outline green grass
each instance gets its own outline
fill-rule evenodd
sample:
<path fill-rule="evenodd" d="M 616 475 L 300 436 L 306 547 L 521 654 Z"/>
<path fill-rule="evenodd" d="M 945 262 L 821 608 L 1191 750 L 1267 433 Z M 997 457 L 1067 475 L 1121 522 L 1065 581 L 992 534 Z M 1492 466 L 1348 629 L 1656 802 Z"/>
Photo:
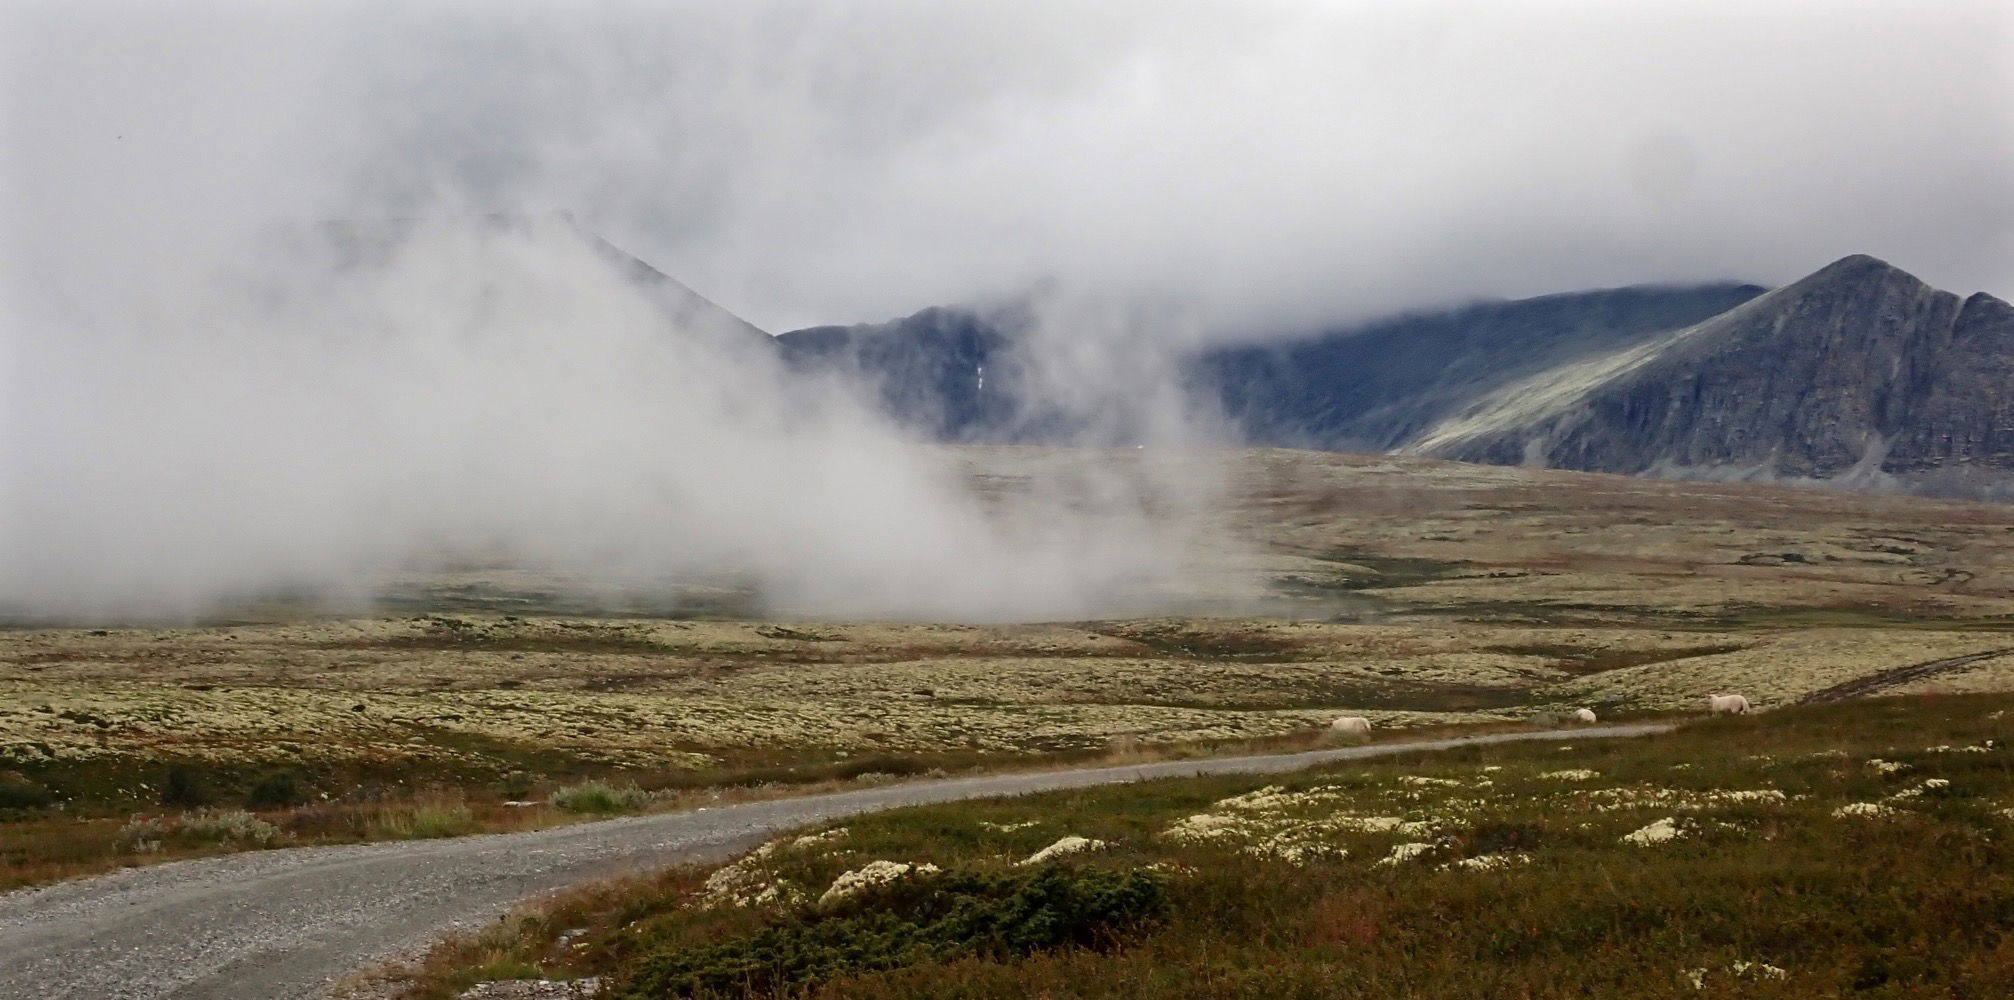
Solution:
<path fill-rule="evenodd" d="M 369 820 L 370 839 L 433 839 L 466 835 L 481 831 L 481 825 L 468 805 L 454 798 L 389 805 L 381 808 Z"/>
<path fill-rule="evenodd" d="M 566 812 L 600 814 L 614 814 L 639 810 L 652 801 L 652 795 L 631 783 L 617 784 L 605 781 L 593 780 L 556 789 L 548 799 L 553 806 Z"/>
<path fill-rule="evenodd" d="M 708 872 L 687 868 L 570 897 L 468 940 L 440 948 L 410 996 L 453 997 L 482 967 L 531 969 L 550 976 L 604 975 L 620 996 L 786 996 L 795 998 L 1218 997 L 1965 997 L 2014 996 L 2014 741 L 2014 696 L 1874 699 L 1705 722 L 1647 740 L 1469 747 L 1296 774 L 1255 798 L 1265 778 L 1188 779 L 910 809 L 848 820 L 844 832 L 801 846 L 787 836 L 734 870 L 740 887 L 788 886 L 767 906 L 697 906 Z M 1164 879 L 1165 910 L 1094 947 L 923 949 L 854 948 L 860 962 L 822 965 L 812 978 L 695 981 L 651 978 L 646 970 L 692 966 L 702 955 L 745 957 L 757 942 L 778 942 L 823 919 L 816 900 L 835 877 L 877 859 L 934 864 L 961 877 L 1015 877 L 1018 860 L 1072 833 L 1112 845 L 1056 863 L 1055 871 Z M 1188 838 L 1170 832 L 1192 815 L 1233 815 L 1235 835 Z M 1642 847 L 1623 838 L 1667 817 L 1684 833 L 1672 841 Z M 1886 802 L 1895 813 L 1880 820 L 1834 814 L 1851 802 Z M 1412 860 L 1380 865 L 1398 843 L 1426 844 Z M 1400 831 L 1349 819 L 1382 816 L 1425 825 Z M 910 891 L 925 892 L 943 875 L 918 878 Z M 588 929 L 557 948 L 561 929 Z M 1885 774 L 1872 758 L 1902 765 Z"/>
<path fill-rule="evenodd" d="M 788 917 L 705 945 L 688 946 L 673 916 L 627 928 L 622 946 L 638 956 L 618 996 L 642 1000 L 665 996 L 729 997 L 791 993 L 866 971 L 896 970 L 974 958 L 1009 960 L 1064 948 L 1109 949 L 1166 918 L 1165 878 L 1151 873 L 1043 868 L 1031 871 L 958 870 L 892 882 L 847 897 L 794 911 Z"/>

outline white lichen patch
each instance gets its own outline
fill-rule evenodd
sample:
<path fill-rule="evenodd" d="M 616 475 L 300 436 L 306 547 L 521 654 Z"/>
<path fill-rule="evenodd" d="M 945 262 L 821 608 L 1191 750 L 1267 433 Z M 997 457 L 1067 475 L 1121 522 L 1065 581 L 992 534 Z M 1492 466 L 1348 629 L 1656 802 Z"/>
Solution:
<path fill-rule="evenodd" d="M 1240 818 L 1215 814 L 1205 813 L 1191 815 L 1175 822 L 1161 836 L 1177 842 L 1197 843 L 1243 839 L 1248 830 L 1247 824 Z"/>
<path fill-rule="evenodd" d="M 717 870 L 708 877 L 694 903 L 696 907 L 704 909 L 724 906 L 753 907 L 793 902 L 802 897 L 801 890 L 776 876 L 768 867 L 768 861 L 782 849 L 781 841 L 771 841 L 762 845 L 736 861 Z"/>
<path fill-rule="evenodd" d="M 1719 789 L 1705 791 L 1674 789 L 1652 786 L 1636 786 L 1585 790 L 1578 793 L 1582 805 L 1591 811 L 1601 813 L 1637 809 L 1681 810 L 1692 812 L 1705 812 L 1733 805 L 1780 805 L 1794 800 L 1778 789 Z"/>
<path fill-rule="evenodd" d="M 1930 793 L 1950 787 L 1951 783 L 1948 779 L 1938 778 L 1928 778 L 1916 785 L 1906 788 L 1888 796 L 1888 801 L 1897 801 L 1918 798 Z"/>
<path fill-rule="evenodd" d="M 1835 818 L 1887 818 L 1896 815 L 1896 810 L 1884 804 L 1871 802 L 1852 802 L 1834 809 L 1831 814 Z"/>
<path fill-rule="evenodd" d="M 1533 861 L 1529 854 L 1507 853 L 1492 853 L 1463 858 L 1444 866 L 1442 870 L 1455 869 L 1484 872 L 1502 870 L 1521 865 L 1528 865 Z"/>
<path fill-rule="evenodd" d="M 1682 834 L 1675 817 L 1665 817 L 1625 835 L 1620 839 L 1624 842 L 1640 846 L 1647 846 L 1665 843 L 1679 838 Z"/>
<path fill-rule="evenodd" d="M 1431 834 L 1436 822 L 1383 813 L 1339 811 L 1344 802 L 1361 800 L 1376 801 L 1384 796 L 1418 799 L 1422 793 L 1378 786 L 1372 774 L 1356 775 L 1357 787 L 1329 784 L 1293 790 L 1281 785 L 1268 786 L 1214 802 L 1211 812 L 1190 815 L 1170 825 L 1160 836 L 1178 842 L 1230 845 L 1247 855 L 1299 865 L 1348 857 L 1352 837 L 1401 835 L 1416 837 Z M 1447 779 L 1427 779 L 1421 782 L 1401 782 L 1402 787 L 1439 790 L 1462 783 Z M 1444 818 L 1462 807 L 1452 801 L 1436 803 L 1436 813 Z"/>
<path fill-rule="evenodd" d="M 1315 831 L 1304 828 L 1295 828 L 1282 831 L 1241 848 L 1241 852 L 1256 857 L 1284 862 L 1296 866 L 1303 866 L 1317 860 L 1340 860 L 1348 856 L 1347 848 L 1324 839 Z"/>
<path fill-rule="evenodd" d="M 900 879 L 937 873 L 941 870 L 935 865 L 928 863 L 907 863 L 882 860 L 875 860 L 860 868 L 845 872 L 836 878 L 818 900 L 821 905 L 842 899 L 870 888 L 891 883 Z"/>
<path fill-rule="evenodd" d="M 1866 761 L 1866 766 L 1878 774 L 1892 774 L 1907 769 L 1909 765 L 1899 762 L 1887 760 L 1880 758 L 1873 758 Z"/>
<path fill-rule="evenodd" d="M 1538 777 L 1544 780 L 1550 780 L 1576 782 L 1592 780 L 1601 776 L 1600 772 L 1589 769 L 1565 769 L 1541 773 Z"/>
<path fill-rule="evenodd" d="M 1434 849 L 1434 844 L 1422 842 L 1403 842 L 1393 846 L 1387 856 L 1375 863 L 1378 866 L 1394 866 L 1418 858 Z"/>
<path fill-rule="evenodd" d="M 1035 865 L 1073 854 L 1104 849 L 1110 846 L 1106 841 L 1074 835 L 1069 835 L 1061 838 L 1017 863 L 1019 865 Z"/>
<path fill-rule="evenodd" d="M 1982 743 L 1957 747 L 1949 745 L 1941 745 L 1926 748 L 1925 752 L 1934 753 L 1985 753 L 1993 751 L 1996 746 L 1995 741 L 1988 739 Z"/>
<path fill-rule="evenodd" d="M 1736 960 L 1729 967 L 1729 971 L 1736 976 L 1771 980 L 1783 980 L 1788 978 L 1787 970 L 1767 963 Z"/>
<path fill-rule="evenodd" d="M 1783 804 L 1791 799 L 1779 789 L 1749 789 L 1747 790 L 1715 790 L 1704 793 L 1703 802 L 1708 805 L 1755 803 Z"/>
<path fill-rule="evenodd" d="M 791 849 L 803 849 L 833 843 L 846 837 L 850 833 L 847 827 L 839 827 L 817 833 L 803 835 L 796 838 L 790 844 Z"/>

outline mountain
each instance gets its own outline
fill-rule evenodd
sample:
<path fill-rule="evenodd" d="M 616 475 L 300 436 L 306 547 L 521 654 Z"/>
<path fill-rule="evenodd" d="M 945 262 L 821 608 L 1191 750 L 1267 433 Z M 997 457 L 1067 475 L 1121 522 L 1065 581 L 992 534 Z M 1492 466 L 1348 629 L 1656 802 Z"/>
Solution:
<path fill-rule="evenodd" d="M 799 374 L 834 376 L 853 382 L 897 422 L 937 440 L 951 442 L 994 442 L 1012 440 L 1020 400 L 1008 375 L 1024 320 L 1018 314 L 1004 311 L 984 315 L 967 309 L 931 308 L 889 323 L 818 327 L 788 332 L 774 338 L 787 368 Z M 995 374 L 989 387 L 985 374 L 990 366 Z"/>
<path fill-rule="evenodd" d="M 2014 498 L 2014 307 L 1983 292 L 1961 300 L 1873 257 L 1851 256 L 1710 319 L 1647 341 L 1530 375 L 1475 399 L 1397 448 L 1400 452 L 1500 464 L 1524 464 L 1664 477 L 1824 482 L 1845 487 Z"/>
<path fill-rule="evenodd" d="M 1642 286 L 1481 303 L 1304 335 L 1216 347 L 1180 361 L 1182 387 L 1246 443 L 1409 454 L 1497 464 L 1518 464 L 1676 478 L 1809 482 L 1849 488 L 2014 500 L 2014 306 L 1984 293 L 1965 298 L 1939 290 L 1876 258 L 1852 255 L 1773 292 L 1754 285 Z M 939 308 L 885 324 L 819 328 L 783 334 L 776 342 L 794 371 L 854 379 L 896 419 L 938 440 L 1070 442 L 1076 429 L 1069 421 L 1028 419 L 1042 401 L 1021 398 L 1016 371 L 1026 342 L 1027 314 Z M 1148 392 L 1147 384 L 1113 387 L 1113 392 Z"/>
<path fill-rule="evenodd" d="M 1193 398 L 1224 413 L 1234 433 L 1248 443 L 1362 451 L 1386 451 L 1491 390 L 1554 366 L 1641 342 L 1724 311 L 1766 291 L 1753 285 L 1719 284 L 1693 287 L 1639 287 L 1564 294 L 1519 301 L 1478 303 L 1448 311 L 1411 314 L 1374 323 L 1215 349 L 1180 361 L 1180 378 Z M 784 357 L 796 371 L 854 379 L 897 421 L 943 442 L 1069 441 L 1067 420 L 1036 417 L 1042 401 L 1021 398 L 1021 350 L 1029 318 L 1024 311 L 932 308 L 890 323 L 794 330 L 776 338 Z"/>
<path fill-rule="evenodd" d="M 645 298 L 662 316 L 667 328 L 743 349 L 770 349 L 771 336 L 580 224 L 569 212 L 553 212 L 533 215 L 488 215 L 467 217 L 323 222 L 304 230 L 287 227 L 269 234 L 275 252 L 338 276 L 371 276 L 403 262 L 451 268 L 457 280 L 471 279 L 487 288 L 505 283 L 552 282 L 555 286 L 579 278 L 611 278 Z"/>
<path fill-rule="evenodd" d="M 1572 362 L 1648 342 L 1660 334 L 1717 315 L 1766 291 L 1754 285 L 1719 284 L 1689 287 L 1644 286 L 1554 295 L 1518 301 L 1478 303 L 1450 311 L 1413 314 L 1282 342 L 1220 348 L 1201 355 L 1191 367 L 1194 390 L 1214 396 L 1235 428 L 1251 443 L 1362 451 L 1385 451 L 1403 446 L 1421 431 L 1492 391 Z"/>

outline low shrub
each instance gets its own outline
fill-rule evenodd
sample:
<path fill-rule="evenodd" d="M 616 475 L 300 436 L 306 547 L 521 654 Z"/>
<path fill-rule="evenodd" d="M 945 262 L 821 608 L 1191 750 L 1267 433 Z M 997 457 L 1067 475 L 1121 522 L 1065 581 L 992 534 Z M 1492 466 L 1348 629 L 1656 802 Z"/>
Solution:
<path fill-rule="evenodd" d="M 0 776 L 0 810 L 21 810 L 42 808 L 54 803 L 55 795 L 40 785 L 26 779 L 12 776 Z"/>
<path fill-rule="evenodd" d="M 579 813 L 621 813 L 638 809 L 651 802 L 652 796 L 633 784 L 617 785 L 598 780 L 591 780 L 556 790 L 549 796 L 552 806 L 565 811 Z"/>
<path fill-rule="evenodd" d="M 913 756 L 882 753 L 859 756 L 836 764 L 832 768 L 833 776 L 844 779 L 856 779 L 872 775 L 895 777 L 913 776 L 927 773 L 935 766 L 929 761 Z"/>
<path fill-rule="evenodd" d="M 183 765 L 172 765 L 167 770 L 163 781 L 160 799 L 161 805 L 178 808 L 195 808 L 207 805 L 211 802 L 211 795 L 206 785 L 195 771 Z"/>
<path fill-rule="evenodd" d="M 641 998 L 793 995 L 822 982 L 842 977 L 968 957 L 1008 959 L 1061 948 L 1106 949 L 1167 918 L 1168 905 L 1164 880 L 1152 872 L 1047 867 L 1033 872 L 952 871 L 877 885 L 832 904 L 791 909 L 751 932 L 697 948 L 668 943 L 645 946 L 614 995 Z"/>
<path fill-rule="evenodd" d="M 280 832 L 278 828 L 246 811 L 233 809 L 192 813 L 179 818 L 172 826 L 172 833 L 177 839 L 196 842 L 232 843 L 265 846 L 277 840 Z"/>
<path fill-rule="evenodd" d="M 369 824 L 369 831 L 374 838 L 399 839 L 433 839 L 465 835 L 476 832 L 478 824 L 472 812 L 466 804 L 457 800 L 442 800 L 383 807 Z"/>
<path fill-rule="evenodd" d="M 269 846 L 281 839 L 282 834 L 278 827 L 242 810 L 195 811 L 178 817 L 135 817 L 127 822 L 115 836 L 114 844 L 120 852 L 151 853 L 170 845 L 188 847 L 223 845 L 259 847 Z"/>
<path fill-rule="evenodd" d="M 133 817 L 116 834 L 114 844 L 118 851 L 135 853 L 151 853 L 161 849 L 166 832 L 164 820 L 156 817 Z"/>
<path fill-rule="evenodd" d="M 245 802 L 247 807 L 253 809 L 277 809 L 299 805 L 303 798 L 297 775 L 293 771 L 281 770 L 267 773 L 258 779 L 247 792 Z"/>

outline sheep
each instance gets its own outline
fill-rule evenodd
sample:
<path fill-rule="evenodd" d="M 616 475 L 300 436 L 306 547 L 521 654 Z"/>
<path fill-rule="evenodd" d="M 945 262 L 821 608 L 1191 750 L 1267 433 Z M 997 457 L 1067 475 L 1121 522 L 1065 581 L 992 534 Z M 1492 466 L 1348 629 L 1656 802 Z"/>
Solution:
<path fill-rule="evenodd" d="M 1598 720 L 1596 714 L 1590 709 L 1582 707 L 1574 710 L 1573 715 L 1574 720 L 1581 723 L 1594 723 Z"/>
<path fill-rule="evenodd" d="M 1750 712 L 1750 704 L 1744 696 L 1738 694 L 1710 695 L 1708 701 L 1708 709 L 1711 714 L 1744 714 Z"/>
<path fill-rule="evenodd" d="M 1368 737 L 1372 728 L 1370 721 L 1366 718 L 1359 716 L 1346 716 L 1336 718 L 1330 725 L 1331 734 L 1341 735 L 1346 734 Z"/>

